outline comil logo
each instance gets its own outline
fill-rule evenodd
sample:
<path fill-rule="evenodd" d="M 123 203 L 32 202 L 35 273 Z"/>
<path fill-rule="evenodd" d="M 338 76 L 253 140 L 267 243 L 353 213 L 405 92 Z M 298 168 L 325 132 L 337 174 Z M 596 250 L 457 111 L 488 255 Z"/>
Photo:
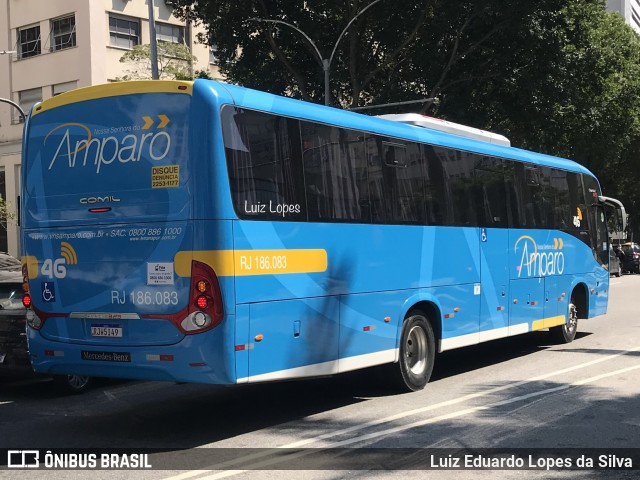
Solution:
<path fill-rule="evenodd" d="M 97 128 L 92 131 L 88 126 L 80 123 L 65 123 L 57 126 L 50 130 L 45 137 L 44 144 L 55 141 L 55 151 L 48 165 L 48 170 L 52 170 L 56 165 L 65 166 L 70 169 L 91 166 L 95 167 L 95 171 L 98 175 L 104 167 L 116 163 L 125 164 L 135 162 L 139 162 L 141 158 L 157 161 L 163 160 L 169 153 L 171 146 L 171 137 L 168 132 L 162 130 L 170 121 L 166 115 L 158 115 L 159 122 L 156 126 L 157 132 L 149 131 L 155 122 L 148 116 L 142 117 L 143 125 L 105 128 Z"/>
<path fill-rule="evenodd" d="M 565 259 L 563 249 L 564 244 L 562 238 L 553 238 L 553 245 L 545 244 L 539 246 L 531 236 L 526 235 L 521 237 L 515 242 L 514 251 L 516 254 L 516 258 L 520 258 L 519 264 L 516 268 L 518 272 L 518 277 L 542 277 L 552 275 L 559 275 L 563 273 L 565 265 Z"/>

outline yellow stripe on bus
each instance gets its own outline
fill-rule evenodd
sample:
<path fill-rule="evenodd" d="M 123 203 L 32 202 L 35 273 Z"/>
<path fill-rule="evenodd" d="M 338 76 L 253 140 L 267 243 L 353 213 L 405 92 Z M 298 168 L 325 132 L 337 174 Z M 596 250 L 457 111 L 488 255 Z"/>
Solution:
<path fill-rule="evenodd" d="M 34 256 L 22 256 L 21 261 L 22 265 L 27 265 L 27 274 L 29 279 L 33 279 L 38 276 L 39 268 L 39 264 L 38 259 Z"/>
<path fill-rule="evenodd" d="M 562 325 L 566 323 L 566 319 L 564 315 L 559 315 L 561 316 L 556 316 L 537 320 L 532 323 L 532 331 L 540 330 L 543 329 L 557 326 Z"/>
<path fill-rule="evenodd" d="M 116 96 L 147 93 L 178 93 L 191 95 L 193 90 L 193 82 L 189 81 L 181 81 L 141 80 L 139 81 L 131 81 L 115 82 L 107 84 L 87 87 L 72 90 L 48 99 L 39 104 L 33 111 L 33 116 L 48 110 L 61 106 L 84 101 Z"/>
<path fill-rule="evenodd" d="M 176 254 L 174 261 L 175 275 L 186 277 L 191 275 L 191 261 L 196 260 L 207 264 L 212 267 L 218 276 L 235 276 L 311 273 L 327 271 L 328 259 L 325 249 L 284 249 L 282 250 L 223 250 L 201 251 L 181 251 Z"/>

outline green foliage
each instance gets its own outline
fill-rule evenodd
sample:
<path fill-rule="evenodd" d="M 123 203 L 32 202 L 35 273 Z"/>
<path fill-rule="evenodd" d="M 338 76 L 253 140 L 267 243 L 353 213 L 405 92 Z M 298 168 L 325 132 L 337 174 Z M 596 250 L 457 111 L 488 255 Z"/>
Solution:
<path fill-rule="evenodd" d="M 158 71 L 160 79 L 183 80 L 190 80 L 194 79 L 193 65 L 196 59 L 186 45 L 168 42 L 157 42 Z M 118 80 L 151 79 L 151 48 L 149 44 L 144 45 L 137 45 L 127 52 L 120 58 L 120 62 L 128 64 L 129 66 L 124 77 Z"/>
<path fill-rule="evenodd" d="M 352 18 L 371 2 L 367 0 L 320 0 L 313 2 L 248 0 L 240 3 L 234 0 L 176 0 L 179 14 L 204 22 L 208 32 L 199 40 L 215 46 L 221 72 L 230 82 L 321 103 L 324 98 L 324 80 L 321 62 L 312 45 L 300 33 L 288 26 L 251 20 L 257 18 L 284 21 L 302 30 L 316 45 L 323 58 L 328 58 L 336 47 L 330 70 L 332 103 L 345 107 L 432 98 L 420 112 L 507 135 L 515 146 L 574 159 L 591 169 L 600 179 L 605 194 L 619 197 L 628 207 L 633 225 L 640 225 L 640 173 L 640 39 L 618 14 L 606 13 L 605 0 L 539 0 L 533 3 L 514 0 L 410 0 L 403 2 L 381 0 L 356 19 L 336 45 L 339 36 Z"/>
<path fill-rule="evenodd" d="M 11 204 L 10 204 L 0 197 L 0 227 L 6 228 L 6 223 L 4 222 L 11 221 L 15 221 L 17 217 L 16 211 L 14 209 Z"/>

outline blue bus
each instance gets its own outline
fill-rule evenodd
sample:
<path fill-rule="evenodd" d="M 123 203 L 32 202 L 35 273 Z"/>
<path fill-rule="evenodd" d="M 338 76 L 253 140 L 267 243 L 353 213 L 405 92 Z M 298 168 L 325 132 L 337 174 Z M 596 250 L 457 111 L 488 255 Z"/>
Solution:
<path fill-rule="evenodd" d="M 572 161 L 514 148 L 502 137 L 462 128 L 367 116 L 208 80 L 124 82 L 78 89 L 35 105 L 24 127 L 21 206 L 23 270 L 28 286 L 28 339 L 32 366 L 41 373 L 224 384 L 235 384 L 326 375 L 387 364 L 389 381 L 406 390 L 420 390 L 427 384 L 438 352 L 547 328 L 560 343 L 574 340 L 578 321 L 606 313 L 609 287 L 607 223 L 599 183 L 587 169 Z"/>

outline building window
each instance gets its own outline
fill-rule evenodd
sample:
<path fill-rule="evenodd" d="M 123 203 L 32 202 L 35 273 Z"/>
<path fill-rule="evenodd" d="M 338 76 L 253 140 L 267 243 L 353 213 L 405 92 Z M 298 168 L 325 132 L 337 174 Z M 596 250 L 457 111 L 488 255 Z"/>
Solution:
<path fill-rule="evenodd" d="M 52 85 L 52 95 L 55 96 L 77 88 L 77 81 L 71 81 L 69 82 L 68 82 Z"/>
<path fill-rule="evenodd" d="M 110 44 L 114 46 L 130 48 L 140 44 L 140 24 L 138 19 L 128 19 L 119 17 L 109 16 Z"/>
<path fill-rule="evenodd" d="M 56 51 L 76 46 L 75 14 L 57 19 L 51 21 L 51 32 L 52 37 L 51 42 L 51 51 Z"/>
<path fill-rule="evenodd" d="M 174 25 L 161 23 L 156 23 L 156 37 L 157 41 L 162 41 L 170 43 L 177 43 L 184 44 L 184 34 L 185 30 L 183 26 Z"/>
<path fill-rule="evenodd" d="M 217 56 L 218 47 L 214 44 L 209 47 L 209 63 L 212 64 L 217 64 L 218 61 Z"/>
<path fill-rule="evenodd" d="M 38 87 L 33 89 L 24 90 L 19 92 L 19 98 L 18 102 L 20 106 L 27 116 L 33 105 L 38 102 L 42 101 L 42 88 Z M 23 118 L 18 121 L 22 122 Z"/>
<path fill-rule="evenodd" d="M 17 44 L 18 50 L 18 58 L 26 58 L 41 54 L 40 29 L 40 25 L 18 29 L 18 40 Z"/>

